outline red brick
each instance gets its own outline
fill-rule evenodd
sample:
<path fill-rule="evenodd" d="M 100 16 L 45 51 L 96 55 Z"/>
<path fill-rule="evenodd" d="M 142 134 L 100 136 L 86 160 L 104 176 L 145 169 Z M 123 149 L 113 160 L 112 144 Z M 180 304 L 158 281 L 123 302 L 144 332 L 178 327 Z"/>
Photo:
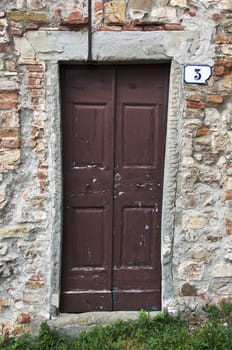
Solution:
<path fill-rule="evenodd" d="M 232 58 L 221 58 L 217 60 L 215 64 L 221 66 L 227 67 L 228 68 L 232 68 Z"/>
<path fill-rule="evenodd" d="M 3 330 L 2 334 L 3 332 L 3 341 L 5 341 L 9 340 L 10 335 L 10 331 L 8 327 L 4 327 Z"/>
<path fill-rule="evenodd" d="M 150 26 L 163 26 L 166 24 L 163 22 L 159 21 L 143 20 L 139 20 L 138 19 L 131 21 L 130 25 L 131 24 L 132 24 L 136 26 L 143 26 L 141 27 Z"/>
<path fill-rule="evenodd" d="M 195 17 L 196 16 L 196 12 L 193 10 L 185 9 L 184 12 L 184 14 L 187 14 L 191 17 Z"/>
<path fill-rule="evenodd" d="M 225 70 L 226 69 L 222 66 L 215 66 L 214 69 L 214 74 L 220 76 L 224 74 Z"/>
<path fill-rule="evenodd" d="M 189 108 L 193 108 L 202 109 L 204 108 L 204 103 L 200 102 L 192 101 L 187 101 L 186 105 L 188 109 Z"/>
<path fill-rule="evenodd" d="M 95 5 L 95 9 L 96 11 L 100 11 L 104 9 L 103 2 L 96 2 Z"/>
<path fill-rule="evenodd" d="M 45 105 L 43 104 L 38 105 L 36 104 L 30 103 L 32 104 L 30 104 L 23 106 L 27 109 L 34 111 L 44 111 L 45 109 Z"/>
<path fill-rule="evenodd" d="M 1 91 L 0 94 L 0 109 L 8 109 L 15 108 L 17 107 L 18 97 L 18 93 L 15 91 Z"/>
<path fill-rule="evenodd" d="M 74 11 L 72 12 L 68 15 L 68 16 L 66 20 L 68 21 L 66 22 L 75 22 L 75 23 L 80 21 L 81 20 L 82 20 L 83 15 L 81 11 Z"/>
<path fill-rule="evenodd" d="M 44 275 L 42 274 L 33 274 L 32 276 L 31 274 L 30 280 L 35 281 L 43 281 L 44 279 Z"/>
<path fill-rule="evenodd" d="M 30 65 L 32 64 L 26 66 L 26 67 L 29 72 L 41 72 L 41 74 L 44 70 L 42 65 Z"/>
<path fill-rule="evenodd" d="M 180 24 L 165 24 L 165 30 L 184 30 L 184 27 Z"/>
<path fill-rule="evenodd" d="M 33 89 L 35 88 L 31 89 L 31 96 L 33 97 L 40 96 L 44 96 L 45 92 L 45 91 L 46 90 L 42 89 L 37 88 L 39 89 Z"/>
<path fill-rule="evenodd" d="M 142 31 L 143 29 L 144 28 L 134 26 L 133 24 L 126 24 L 122 26 L 122 30 L 125 31 Z"/>
<path fill-rule="evenodd" d="M 165 27 L 163 26 L 146 26 L 142 28 L 145 30 L 143 31 L 158 31 L 165 30 Z"/>
<path fill-rule="evenodd" d="M 0 53 L 6 53 L 7 52 L 7 48 L 8 48 L 7 44 L 0 44 Z"/>
<path fill-rule="evenodd" d="M 39 170 L 38 173 L 38 178 L 41 180 L 46 180 L 47 178 L 47 170 Z"/>
<path fill-rule="evenodd" d="M 227 191 L 225 195 L 225 200 L 232 200 L 232 191 Z"/>
<path fill-rule="evenodd" d="M 41 87 L 41 81 L 43 80 L 34 78 L 29 78 L 28 81 L 28 85 L 30 86 L 37 87 L 35 86 L 40 87 Z"/>
<path fill-rule="evenodd" d="M 226 232 L 229 236 L 230 235 L 232 234 L 232 220 L 226 220 Z"/>
<path fill-rule="evenodd" d="M 206 136 L 209 134 L 209 129 L 207 128 L 201 128 L 197 130 L 196 135 L 197 137 Z"/>
<path fill-rule="evenodd" d="M 208 97 L 207 95 L 206 102 L 209 103 L 215 103 L 219 104 L 223 103 L 224 100 L 222 96 L 218 95 L 209 95 Z"/>
<path fill-rule="evenodd" d="M 95 16 L 96 18 L 103 17 L 103 12 L 101 11 L 99 11 L 95 13 Z"/>
<path fill-rule="evenodd" d="M 39 161 L 39 163 L 38 167 L 42 169 L 48 169 L 48 164 L 42 161 Z"/>
<path fill-rule="evenodd" d="M 20 318 L 20 323 L 23 324 L 29 324 L 31 322 L 30 315 L 27 313 L 21 313 Z"/>
<path fill-rule="evenodd" d="M 19 148 L 20 144 L 20 142 L 18 138 L 5 138 L 1 140 L 0 141 L 0 148 L 9 149 L 14 149 Z"/>
<path fill-rule="evenodd" d="M 22 36 L 23 34 L 23 29 L 21 28 L 13 27 L 11 30 L 12 35 L 15 36 Z"/>
<path fill-rule="evenodd" d="M 221 13 L 215 13 L 212 15 L 212 19 L 216 21 L 217 20 L 223 18 L 224 15 Z"/>
<path fill-rule="evenodd" d="M 37 30 L 39 27 L 39 25 L 32 23 L 26 25 L 26 30 Z"/>
<path fill-rule="evenodd" d="M 67 24 L 71 25 L 76 24 L 81 24 L 86 23 L 88 22 L 88 18 L 87 17 L 83 17 L 83 15 L 81 11 L 74 11 L 70 13 L 67 18 L 63 20 L 63 24 Z"/>
<path fill-rule="evenodd" d="M 0 138 L 8 137 L 11 138 L 17 137 L 18 132 L 16 131 L 18 130 L 0 130 Z"/>
<path fill-rule="evenodd" d="M 40 192 L 42 193 L 46 193 L 48 190 L 47 185 L 47 181 L 45 180 L 40 180 L 39 184 L 40 182 Z"/>
<path fill-rule="evenodd" d="M 11 61 L 6 61 L 6 66 L 7 70 L 13 72 L 11 71 L 15 71 L 16 67 L 16 66 L 15 62 Z"/>
<path fill-rule="evenodd" d="M 44 76 L 44 74 L 40 72 L 36 71 L 30 71 L 28 75 L 29 78 L 41 78 L 41 80 Z"/>
<path fill-rule="evenodd" d="M 215 42 L 217 43 L 221 43 L 219 44 L 229 43 L 230 41 L 230 36 L 225 34 L 216 34 L 215 37 Z"/>
<path fill-rule="evenodd" d="M 55 9 L 54 14 L 57 19 L 61 21 L 62 19 L 62 10 L 60 8 L 56 8 L 58 9 Z"/>

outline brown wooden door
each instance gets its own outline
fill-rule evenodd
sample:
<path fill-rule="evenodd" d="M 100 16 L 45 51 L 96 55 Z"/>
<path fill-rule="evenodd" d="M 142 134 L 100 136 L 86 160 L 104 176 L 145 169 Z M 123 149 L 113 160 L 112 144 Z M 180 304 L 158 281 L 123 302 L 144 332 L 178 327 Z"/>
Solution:
<path fill-rule="evenodd" d="M 161 309 L 161 266 L 160 245 L 162 192 L 166 122 L 166 112 L 169 70 L 169 65 L 150 65 L 146 66 L 103 66 L 62 66 L 63 150 L 64 215 L 62 275 L 61 286 L 61 312 L 79 312 L 99 310 L 120 310 Z"/>

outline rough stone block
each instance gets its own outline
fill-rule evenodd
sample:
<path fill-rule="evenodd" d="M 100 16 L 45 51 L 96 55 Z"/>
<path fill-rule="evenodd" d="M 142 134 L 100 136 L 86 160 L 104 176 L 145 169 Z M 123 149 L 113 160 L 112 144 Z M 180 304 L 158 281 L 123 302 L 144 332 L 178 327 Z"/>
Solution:
<path fill-rule="evenodd" d="M 1 242 L 0 245 L 0 256 L 5 256 L 7 254 L 8 250 L 8 245 Z"/>
<path fill-rule="evenodd" d="M 14 91 L 18 89 L 18 85 L 16 81 L 8 79 L 2 78 L 0 78 L 0 91 L 4 91 L 4 90 L 8 91 L 12 90 Z"/>
<path fill-rule="evenodd" d="M 211 261 L 213 254 L 213 252 L 209 252 L 208 249 L 205 248 L 198 245 L 191 248 L 188 252 L 188 254 L 187 254 L 190 259 L 197 260 L 201 261 L 205 263 L 209 263 Z"/>
<path fill-rule="evenodd" d="M 15 22 L 19 22 L 26 23 L 31 22 L 45 24 L 49 23 L 48 15 L 45 13 L 34 12 L 14 10 L 13 12 L 12 10 L 9 14 L 10 19 Z"/>
<path fill-rule="evenodd" d="M 15 325 L 12 331 L 12 335 L 15 337 L 23 336 L 22 335 L 26 332 L 30 330 L 25 326 L 27 325 L 23 325 L 23 324 L 21 325 Z"/>
<path fill-rule="evenodd" d="M 151 16 L 153 20 L 164 22 L 174 22 L 174 23 L 178 22 L 175 8 L 166 6 L 167 7 L 156 6 L 158 7 L 153 7 L 151 12 Z"/>
<path fill-rule="evenodd" d="M 6 237 L 12 237 L 24 234 L 28 232 L 29 232 L 29 228 L 25 226 L 20 226 L 16 227 L 7 227 L 0 230 L 0 236 L 1 238 Z"/>
<path fill-rule="evenodd" d="M 202 280 L 204 273 L 204 266 L 203 264 L 195 263 L 191 263 L 186 266 L 182 267 L 181 268 L 183 276 L 181 277 L 189 281 L 194 280 Z"/>
<path fill-rule="evenodd" d="M 203 228 L 206 223 L 206 219 L 203 217 L 202 217 L 199 215 L 194 217 L 184 216 L 183 221 L 183 227 L 189 229 L 194 230 L 198 230 Z"/>
<path fill-rule="evenodd" d="M 10 129 L 14 129 L 19 127 L 19 117 L 18 112 L 11 110 L 13 111 L 0 111 L 0 128 L 3 129 L 7 130 Z"/>
<path fill-rule="evenodd" d="M 192 93 L 187 93 L 186 98 L 186 100 L 198 102 L 200 102 L 202 98 L 202 95 L 200 93 L 196 92 Z"/>
<path fill-rule="evenodd" d="M 171 0 L 170 4 L 171 6 L 186 7 L 187 5 L 187 0 Z"/>
<path fill-rule="evenodd" d="M 125 14 L 126 6 L 124 1 L 111 1 L 109 2 L 104 4 L 104 19 L 106 23 L 124 23 L 125 21 Z"/>
<path fill-rule="evenodd" d="M 224 55 L 227 55 L 231 57 L 232 55 L 232 44 L 222 44 L 224 45 L 220 45 L 221 50 Z"/>
<path fill-rule="evenodd" d="M 232 4 L 231 0 L 221 0 L 217 2 L 217 7 L 222 10 L 232 10 Z"/>
<path fill-rule="evenodd" d="M 192 135 L 191 133 L 186 133 L 185 135 L 184 133 L 183 140 L 183 156 L 192 156 L 192 151 L 193 149 L 192 142 L 193 144 Z"/>
<path fill-rule="evenodd" d="M 0 171 L 6 172 L 4 171 L 12 170 L 19 164 L 20 158 L 20 151 L 17 149 L 13 150 L 0 150 Z"/>
<path fill-rule="evenodd" d="M 197 294 L 197 288 L 194 286 L 188 283 L 184 283 L 181 287 L 181 294 L 184 296 L 196 296 Z"/>
<path fill-rule="evenodd" d="M 7 299 L 3 297 L 1 297 L 0 300 L 0 310 L 1 312 L 2 308 L 4 308 L 8 307 L 9 304 Z"/>
<path fill-rule="evenodd" d="M 198 203 L 198 196 L 194 193 L 190 192 L 187 192 L 183 193 L 183 206 L 185 209 L 189 209 L 196 208 Z"/>
<path fill-rule="evenodd" d="M 221 124 L 221 115 L 217 109 L 215 108 L 205 108 L 205 121 L 204 119 L 205 125 L 209 126 L 208 125 L 212 127 L 214 125 Z"/>
<path fill-rule="evenodd" d="M 8 28 L 8 24 L 6 19 L 4 18 L 0 18 L 0 44 L 4 44 L 9 42 L 10 39 L 9 38 L 7 30 Z"/>
<path fill-rule="evenodd" d="M 0 209 L 4 208 L 7 203 L 7 200 L 5 190 L 5 186 L 0 186 Z"/>
<path fill-rule="evenodd" d="M 135 20 L 136 19 L 141 19 L 152 10 L 153 0 L 129 0 L 128 6 L 129 10 L 130 17 Z"/>
<path fill-rule="evenodd" d="M 232 91 L 232 72 L 228 74 L 227 74 L 223 77 L 222 77 L 218 83 L 218 87 L 219 91 L 223 93 L 224 94 L 230 95 Z"/>
<path fill-rule="evenodd" d="M 232 263 L 228 263 L 223 261 L 215 265 L 211 272 L 213 277 L 221 277 L 219 278 L 226 277 L 232 277 Z"/>

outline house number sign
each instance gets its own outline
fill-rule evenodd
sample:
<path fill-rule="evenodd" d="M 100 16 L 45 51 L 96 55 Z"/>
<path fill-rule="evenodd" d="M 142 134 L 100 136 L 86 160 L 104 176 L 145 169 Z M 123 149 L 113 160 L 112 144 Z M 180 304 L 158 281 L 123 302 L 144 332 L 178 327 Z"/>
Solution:
<path fill-rule="evenodd" d="M 196 84 L 206 84 L 208 79 L 211 77 L 212 73 L 212 67 L 208 65 L 196 65 L 188 64 L 190 65 L 185 65 L 184 70 L 184 81 L 185 83 Z"/>

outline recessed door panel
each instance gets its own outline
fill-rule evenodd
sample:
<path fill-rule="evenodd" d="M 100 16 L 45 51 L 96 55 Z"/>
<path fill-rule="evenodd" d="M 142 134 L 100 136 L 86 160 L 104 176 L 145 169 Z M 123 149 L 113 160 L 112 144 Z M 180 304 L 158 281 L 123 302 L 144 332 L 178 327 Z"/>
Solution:
<path fill-rule="evenodd" d="M 107 138 L 105 137 L 106 127 L 106 123 L 105 119 L 106 113 L 104 106 L 80 105 L 74 105 L 73 117 L 72 140 L 74 141 L 72 144 L 72 159 L 74 167 L 85 166 L 89 165 L 90 166 L 95 165 L 103 167 L 105 158 L 104 155 L 104 151 L 107 146 Z"/>

